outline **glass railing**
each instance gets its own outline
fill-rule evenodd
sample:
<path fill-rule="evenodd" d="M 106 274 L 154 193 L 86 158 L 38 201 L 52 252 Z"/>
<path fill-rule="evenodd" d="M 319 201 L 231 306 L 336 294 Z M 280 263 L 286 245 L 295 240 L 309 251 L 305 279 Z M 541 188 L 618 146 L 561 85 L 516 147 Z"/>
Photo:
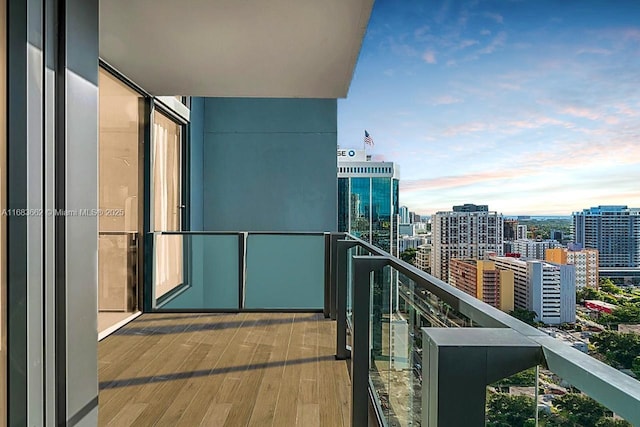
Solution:
<path fill-rule="evenodd" d="M 339 271 L 337 285 L 346 284 L 348 299 L 345 306 L 355 308 L 364 304 L 369 306 L 368 326 L 358 328 L 360 314 L 346 323 L 356 348 L 352 348 L 353 426 L 367 425 L 367 408 L 358 396 L 368 394 L 376 409 L 378 424 L 393 426 L 489 425 L 493 426 L 540 425 L 609 426 L 640 425 L 640 382 L 565 343 L 486 304 L 394 257 L 362 241 L 347 235 L 346 239 L 357 246 L 348 250 L 346 272 Z M 364 364 L 369 376 L 368 390 L 361 390 L 360 364 Z M 356 336 L 368 331 L 369 337 L 365 352 L 360 347 L 364 341 Z M 356 289 L 359 285 L 369 287 L 368 294 Z M 367 294 L 369 301 L 356 298 Z M 369 256 L 358 256 L 363 251 Z"/>
<path fill-rule="evenodd" d="M 159 311 L 179 310 L 185 311 L 290 310 L 317 310 L 323 308 L 323 292 L 325 284 L 325 233 L 196 232 L 153 232 L 153 267 L 151 289 L 153 293 L 152 309 Z"/>

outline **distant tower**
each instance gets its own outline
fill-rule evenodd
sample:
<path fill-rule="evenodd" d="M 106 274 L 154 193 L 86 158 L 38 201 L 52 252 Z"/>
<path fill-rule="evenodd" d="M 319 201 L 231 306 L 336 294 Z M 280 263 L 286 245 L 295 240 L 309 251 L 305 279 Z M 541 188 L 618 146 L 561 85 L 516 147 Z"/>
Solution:
<path fill-rule="evenodd" d="M 398 226 L 400 209 L 399 204 L 399 172 L 397 166 L 392 162 L 372 162 L 364 150 L 346 149 L 338 149 L 338 231 L 353 234 L 398 257 Z"/>
<path fill-rule="evenodd" d="M 433 251 L 432 274 L 444 281 L 449 281 L 449 260 L 453 258 L 483 259 L 486 252 L 493 252 L 497 254 L 502 254 L 503 248 L 503 215 L 489 210 L 486 205 L 476 206 L 477 210 L 473 210 L 472 205 L 468 204 L 455 211 L 437 212 L 432 218 L 432 233 Z"/>
<path fill-rule="evenodd" d="M 640 209 L 623 206 L 600 206 L 573 213 L 573 225 L 575 236 L 575 242 L 585 248 L 597 249 L 599 253 L 599 266 L 607 268 L 635 268 L 640 267 Z"/>

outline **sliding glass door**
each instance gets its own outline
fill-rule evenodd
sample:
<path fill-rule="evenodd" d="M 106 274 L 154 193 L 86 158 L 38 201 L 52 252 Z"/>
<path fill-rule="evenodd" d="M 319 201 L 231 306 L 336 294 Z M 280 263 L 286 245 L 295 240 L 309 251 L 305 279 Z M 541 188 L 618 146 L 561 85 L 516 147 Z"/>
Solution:
<path fill-rule="evenodd" d="M 152 148 L 153 166 L 152 176 L 153 182 L 153 229 L 157 232 L 169 232 L 182 230 L 184 210 L 182 188 L 182 130 L 183 126 L 156 109 L 153 114 Z M 155 239 L 156 260 L 154 270 L 155 294 L 156 300 L 161 299 L 169 294 L 184 282 L 183 271 L 183 246 L 182 235 L 163 235 Z"/>
<path fill-rule="evenodd" d="M 99 333 L 123 320 L 139 309 L 138 256 L 137 251 L 141 228 L 140 205 L 142 177 L 140 162 L 142 158 L 143 136 L 142 128 L 144 100 L 142 96 L 106 71 L 100 68 L 99 81 L 100 100 L 99 125 L 99 242 L 98 272 L 99 276 L 98 303 L 99 312 L 98 321 Z"/>

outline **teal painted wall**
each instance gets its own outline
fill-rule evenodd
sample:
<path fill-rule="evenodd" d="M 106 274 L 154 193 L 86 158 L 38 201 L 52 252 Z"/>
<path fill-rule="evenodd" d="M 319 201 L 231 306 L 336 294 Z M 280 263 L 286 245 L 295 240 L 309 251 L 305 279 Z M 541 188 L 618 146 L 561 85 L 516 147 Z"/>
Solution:
<path fill-rule="evenodd" d="M 210 231 L 335 231 L 337 227 L 337 177 L 336 173 L 337 121 L 337 103 L 335 99 L 206 98 L 193 101 L 191 115 L 202 118 L 202 188 L 201 193 L 202 229 Z M 199 161 L 193 146 L 198 146 L 199 131 L 197 123 L 192 128 L 192 161 Z M 196 199 L 200 196 L 192 183 L 191 209 L 200 209 Z M 193 226 L 198 224 L 198 213 L 191 212 Z M 192 178 L 197 170 L 192 164 Z"/>
<path fill-rule="evenodd" d="M 190 118 L 190 134 L 189 157 L 190 162 L 189 166 L 190 188 L 189 210 L 190 222 L 190 230 L 195 231 L 203 231 L 203 170 L 204 148 L 204 134 L 203 130 L 204 122 L 204 98 L 192 98 Z"/>

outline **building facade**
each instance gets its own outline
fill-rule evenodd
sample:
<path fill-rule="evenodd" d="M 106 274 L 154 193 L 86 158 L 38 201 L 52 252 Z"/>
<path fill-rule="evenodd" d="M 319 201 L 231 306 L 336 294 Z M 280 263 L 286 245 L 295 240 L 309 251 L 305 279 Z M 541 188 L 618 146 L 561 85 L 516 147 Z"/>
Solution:
<path fill-rule="evenodd" d="M 575 269 L 574 265 L 563 265 L 553 264 L 537 260 L 524 260 L 514 257 L 497 257 L 490 257 L 498 269 L 512 270 L 514 274 L 514 306 L 518 308 L 532 311 L 536 313 L 536 320 L 548 324 L 574 323 L 576 318 Z"/>
<path fill-rule="evenodd" d="M 510 248 L 510 252 L 521 254 L 521 257 L 526 258 L 544 260 L 545 258 L 545 251 L 551 248 L 555 248 L 559 246 L 559 242 L 552 240 L 542 240 L 522 239 L 511 242 Z"/>
<path fill-rule="evenodd" d="M 586 248 L 597 249 L 599 253 L 599 268 L 640 268 L 640 208 L 629 208 L 623 205 L 601 205 L 578 212 L 574 212 L 572 216 L 575 243 Z"/>
<path fill-rule="evenodd" d="M 364 150 L 338 149 L 338 231 L 349 233 L 373 244 L 394 255 L 398 256 L 399 188 L 399 170 L 393 162 L 372 162 Z"/>
<path fill-rule="evenodd" d="M 410 222 L 409 208 L 405 206 L 401 206 L 399 209 L 399 216 L 400 214 L 399 223 L 402 224 L 409 224 Z"/>
<path fill-rule="evenodd" d="M 545 260 L 557 264 L 571 264 L 575 266 L 576 284 L 576 289 L 581 289 L 585 287 L 591 287 L 598 290 L 599 283 L 598 251 L 595 249 L 588 249 L 574 250 L 566 248 L 555 248 L 549 249 L 545 252 Z"/>
<path fill-rule="evenodd" d="M 432 248 L 431 244 L 426 244 L 418 247 L 416 254 L 415 266 L 421 270 L 431 274 L 431 267 L 432 255 L 431 257 Z"/>
<path fill-rule="evenodd" d="M 528 233 L 527 226 L 527 225 L 522 224 L 524 225 L 517 225 L 516 232 L 516 240 L 528 239 L 527 238 Z"/>
<path fill-rule="evenodd" d="M 504 224 L 503 237 L 504 241 L 511 241 L 515 240 L 517 235 L 518 221 L 513 219 L 506 219 L 504 220 Z"/>
<path fill-rule="evenodd" d="M 477 210 L 470 209 L 472 205 L 467 204 L 455 211 L 438 212 L 432 216 L 432 239 L 433 249 L 432 274 L 442 280 L 449 281 L 449 262 L 452 258 L 475 259 L 483 259 L 486 252 L 494 252 L 501 255 L 503 248 L 503 215 L 490 210 L 484 205 L 479 206 Z"/>
<path fill-rule="evenodd" d="M 468 294 L 477 298 L 494 307 L 506 312 L 514 310 L 514 273 L 510 270 L 504 270 L 498 269 L 493 261 L 461 259 L 450 259 L 450 284 Z"/>

